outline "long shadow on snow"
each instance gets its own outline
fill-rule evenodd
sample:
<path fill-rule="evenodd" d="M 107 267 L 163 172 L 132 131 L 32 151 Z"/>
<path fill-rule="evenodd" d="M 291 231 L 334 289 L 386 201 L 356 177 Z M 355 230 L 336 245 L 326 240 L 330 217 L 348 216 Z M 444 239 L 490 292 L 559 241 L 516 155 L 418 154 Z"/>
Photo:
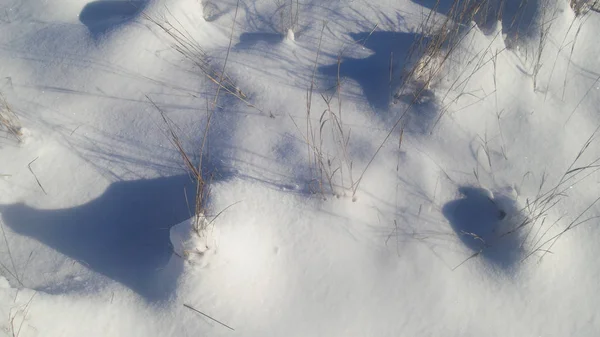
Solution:
<path fill-rule="evenodd" d="M 480 188 L 470 187 L 462 187 L 458 189 L 462 197 L 445 204 L 442 209 L 442 213 L 449 221 L 453 229 L 464 245 L 475 253 L 479 253 L 485 260 L 496 266 L 507 268 L 512 266 L 518 261 L 521 250 L 517 236 L 512 234 L 505 235 L 513 222 L 521 218 L 520 212 L 514 200 L 507 196 L 498 193 L 491 197 L 486 191 Z"/>
<path fill-rule="evenodd" d="M 147 5 L 147 0 L 133 0 L 129 1 L 123 0 L 120 1 L 110 0 L 104 1 L 94 1 L 87 4 L 82 10 L 79 16 L 80 21 L 86 26 L 94 38 L 96 38 L 121 25 L 133 19 L 139 15 Z"/>
<path fill-rule="evenodd" d="M 419 35 L 412 33 L 404 33 L 385 31 L 379 31 L 377 32 L 363 32 L 350 34 L 354 41 L 373 51 L 372 55 L 366 58 L 344 58 L 340 66 L 339 73 L 341 78 L 349 78 L 355 80 L 361 87 L 369 103 L 378 111 L 388 111 L 392 96 L 390 81 L 390 70 L 391 58 L 393 61 L 393 68 L 399 70 L 403 68 L 407 54 L 415 40 Z M 337 78 L 338 72 L 338 64 L 323 66 L 319 68 L 321 73 L 331 78 Z"/>
<path fill-rule="evenodd" d="M 178 275 L 169 275 L 166 280 L 160 276 L 159 272 L 167 263 L 172 253 L 169 235 L 170 227 L 189 218 L 188 200 L 193 208 L 195 184 L 187 174 L 169 177 L 117 182 L 110 185 L 104 193 L 97 198 L 83 205 L 67 209 L 45 210 L 32 208 L 22 203 L 0 206 L 1 218 L 14 232 L 31 237 L 80 262 L 91 269 L 125 285 L 151 301 L 166 299 L 175 288 Z"/>

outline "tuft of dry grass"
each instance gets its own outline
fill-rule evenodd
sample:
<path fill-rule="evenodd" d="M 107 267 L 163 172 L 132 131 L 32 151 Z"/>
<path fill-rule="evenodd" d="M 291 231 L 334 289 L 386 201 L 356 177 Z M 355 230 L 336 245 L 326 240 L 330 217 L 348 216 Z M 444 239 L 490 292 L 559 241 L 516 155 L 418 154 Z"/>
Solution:
<path fill-rule="evenodd" d="M 162 17 L 154 17 L 144 13 L 142 15 L 144 19 L 150 22 L 151 26 L 156 28 L 171 41 L 171 47 L 194 65 L 201 75 L 217 86 L 217 91 L 214 104 L 216 104 L 216 98 L 222 93 L 233 97 L 250 107 L 265 115 L 274 116 L 271 114 L 267 114 L 261 109 L 252 103 L 246 93 L 239 88 L 233 79 L 227 74 L 225 70 L 232 47 L 234 31 L 240 4 L 238 0 L 236 8 L 227 51 L 225 59 L 222 67 L 217 67 L 198 41 L 196 40 L 191 32 L 185 29 L 183 24 L 166 9 L 167 14 Z"/>
<path fill-rule="evenodd" d="M 275 17 L 279 17 L 277 22 L 275 24 L 276 29 L 283 35 L 286 35 L 290 30 L 295 33 L 297 33 L 299 29 L 300 4 L 299 0 L 273 0 L 276 6 Z"/>
<path fill-rule="evenodd" d="M 150 97 L 146 97 L 156 110 L 159 112 L 164 123 L 167 128 L 167 133 L 170 141 L 180 155 L 187 170 L 194 181 L 196 186 L 194 206 L 194 218 L 193 227 L 199 235 L 205 231 L 208 224 L 205 217 L 206 213 L 208 199 L 210 194 L 210 183 L 213 177 L 207 177 L 202 168 L 202 163 L 205 152 L 212 115 L 211 110 L 207 110 L 208 114 L 201 145 L 199 151 L 199 158 L 196 165 L 193 160 L 185 149 L 177 131 L 177 127 L 173 121 L 167 116 L 163 109 L 158 106 Z"/>
<path fill-rule="evenodd" d="M 11 107 L 2 93 L 0 93 L 0 130 L 7 132 L 11 136 L 17 140 L 20 141 L 23 134 L 22 131 L 19 120 L 13 109 Z"/>
<path fill-rule="evenodd" d="M 549 226 L 544 226 L 547 215 L 549 211 L 568 197 L 568 191 L 572 188 L 600 170 L 600 157 L 597 157 L 585 163 L 581 163 L 583 157 L 589 151 L 600 129 L 599 125 L 582 146 L 569 166 L 556 184 L 546 192 L 542 193 L 545 182 L 544 177 L 542 178 L 538 192 L 538 196 L 533 200 L 527 200 L 526 208 L 530 224 L 529 231 L 526 236 L 523 243 L 524 245 L 529 240 L 530 251 L 523 260 L 528 258 L 537 253 L 542 252 L 540 259 L 544 257 L 552 248 L 557 241 L 566 233 L 580 225 L 592 220 L 600 217 L 600 216 L 594 216 L 587 218 L 582 218 L 590 209 L 600 201 L 600 197 L 596 199 L 567 225 L 557 233 L 553 235 L 550 234 L 552 229 L 562 220 L 562 216 Z M 535 223 L 538 227 L 533 236 L 530 236 Z M 517 229 L 529 224 L 525 223 L 520 226 Z"/>
<path fill-rule="evenodd" d="M 338 57 L 338 75 L 336 91 L 331 95 L 320 94 L 326 108 L 317 117 L 312 110 L 313 94 L 316 89 L 315 74 L 321 50 L 322 37 L 325 24 L 322 30 L 314 66 L 312 80 L 306 96 L 306 128 L 303 134 L 308 150 L 308 162 L 318 187 L 318 191 L 323 195 L 331 193 L 336 196 L 346 195 L 350 191 L 354 201 L 364 175 L 384 145 L 394 132 L 403 122 L 404 116 L 413 105 L 420 101 L 421 97 L 433 87 L 441 73 L 458 47 L 468 34 L 476 25 L 466 26 L 465 22 L 473 21 L 487 0 L 483 2 L 454 0 L 447 16 L 438 15 L 436 11 L 440 4 L 439 0 L 423 21 L 420 28 L 420 33 L 408 52 L 406 65 L 402 72 L 402 81 L 394 95 L 397 100 L 409 91 L 413 98 L 411 103 L 399 118 L 359 175 L 356 179 L 352 175 L 353 163 L 347 152 L 351 130 L 344 127 L 342 116 L 341 82 L 339 72 L 342 57 Z M 477 61 L 479 69 L 492 60 L 484 57 L 486 53 L 477 55 L 471 62 Z M 465 82 L 458 82 L 454 87 L 466 86 Z M 390 65 L 390 83 L 392 83 L 393 69 Z M 333 107 L 335 100 L 337 100 L 337 107 Z M 312 122 L 318 118 L 318 124 Z M 295 122 L 297 130 L 301 128 Z"/>
<path fill-rule="evenodd" d="M 320 194 L 324 199 L 328 195 L 333 195 L 337 197 L 352 195 L 354 202 L 357 185 L 357 181 L 353 177 L 353 163 L 348 152 L 351 133 L 351 129 L 345 126 L 343 120 L 342 83 L 340 72 L 342 60 L 342 54 L 338 54 L 337 65 L 337 80 L 334 93 L 318 93 L 325 106 L 324 110 L 315 116 L 313 109 L 313 103 L 315 92 L 318 88 L 316 82 L 316 74 L 321 53 L 323 35 L 327 24 L 324 22 L 321 30 L 317 52 L 313 66 L 311 82 L 306 94 L 306 128 L 303 132 L 294 119 L 292 121 L 307 145 L 308 163 L 311 174 L 312 181 L 316 186 L 312 191 Z M 318 118 L 318 123 L 314 123 Z"/>
<path fill-rule="evenodd" d="M 147 15 L 143 16 L 173 40 L 173 48 L 185 58 L 193 62 L 208 79 L 216 85 L 216 92 L 211 102 L 207 99 L 206 104 L 207 118 L 203 133 L 201 145 L 198 150 L 198 160 L 196 164 L 185 149 L 173 122 L 166 114 L 150 97 L 145 96 L 159 113 L 167 128 L 167 133 L 170 141 L 180 154 L 186 168 L 196 183 L 194 208 L 193 227 L 198 236 L 203 237 L 207 229 L 224 210 L 215 216 L 209 221 L 207 217 L 208 200 L 210 195 L 210 188 L 213 176 L 203 170 L 203 162 L 207 149 L 209 131 L 213 115 L 217 108 L 221 92 L 231 95 L 250 106 L 263 112 L 248 102 L 245 94 L 236 86 L 231 78 L 225 73 L 232 45 L 238 13 L 240 5 L 240 0 L 238 0 L 236 5 L 234 18 L 232 24 L 228 47 L 225 59 L 221 69 L 214 67 L 210 62 L 207 55 L 199 44 L 189 32 L 184 29 L 182 24 L 171 15 L 176 25 L 165 17 L 162 22 Z"/>
<path fill-rule="evenodd" d="M 165 16 L 161 18 L 156 18 L 144 13 L 143 17 L 155 27 L 156 27 L 170 39 L 172 43 L 172 48 L 190 62 L 208 79 L 226 93 L 235 97 L 247 104 L 251 106 L 247 96 L 242 90 L 238 88 L 233 79 L 217 67 L 213 65 L 210 59 L 198 41 L 193 36 L 190 32 L 186 30 L 180 21 L 178 20 L 167 10 L 169 17 Z"/>
<path fill-rule="evenodd" d="M 569 2 L 570 6 L 573 10 L 577 17 L 578 16 L 579 16 L 587 14 L 589 11 L 593 11 L 600 12 L 600 0 L 570 0 Z"/>

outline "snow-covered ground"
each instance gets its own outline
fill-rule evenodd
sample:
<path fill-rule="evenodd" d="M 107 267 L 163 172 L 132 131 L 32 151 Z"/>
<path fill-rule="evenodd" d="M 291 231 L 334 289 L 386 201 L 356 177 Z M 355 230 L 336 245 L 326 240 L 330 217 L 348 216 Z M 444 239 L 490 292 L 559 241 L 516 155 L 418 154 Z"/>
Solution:
<path fill-rule="evenodd" d="M 0 295 L 0 335 L 22 336 L 597 336 L 600 332 L 600 227 L 600 148 L 598 142 L 600 122 L 600 7 L 591 1 L 551 0 L 468 0 L 169 0 L 107 1 L 73 0 L 5 0 L 0 2 Z M 201 170 L 210 190 L 201 213 L 195 216 L 196 183 L 173 141 L 174 134 L 194 165 L 202 158 Z"/>

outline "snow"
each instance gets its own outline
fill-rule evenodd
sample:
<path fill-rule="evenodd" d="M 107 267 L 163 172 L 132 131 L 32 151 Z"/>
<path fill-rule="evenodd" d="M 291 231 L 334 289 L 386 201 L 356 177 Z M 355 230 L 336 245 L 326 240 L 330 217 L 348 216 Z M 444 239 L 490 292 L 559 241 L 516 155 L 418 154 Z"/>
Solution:
<path fill-rule="evenodd" d="M 201 266 L 205 266 L 209 263 L 211 256 L 215 254 L 219 244 L 219 228 L 215 228 L 203 215 L 199 215 L 174 226 L 170 230 L 170 240 L 173 251 L 177 256 L 185 260 L 199 264 Z M 200 230 L 201 222 L 208 230 Z"/>
<path fill-rule="evenodd" d="M 600 330 L 598 246 L 598 186 L 600 75 L 599 14 L 591 3 L 556 0 L 507 3 L 499 17 L 499 0 L 457 22 L 456 30 L 440 29 L 452 14 L 452 1 L 406 0 L 310 0 L 297 3 L 273 0 L 237 0 L 58 1 L 10 0 L 0 4 L 0 87 L 20 136 L 0 126 L 0 335 L 13 336 L 442 336 L 596 336 Z M 194 214 L 196 182 L 170 137 L 169 125 L 195 165 L 208 127 L 200 170 L 210 186 L 202 214 Z M 435 51 L 426 48 L 432 40 L 456 32 Z M 168 31 L 179 32 L 179 43 L 156 23 L 173 25 Z M 228 78 L 216 95 L 223 68 Z"/>
<path fill-rule="evenodd" d="M 293 30 L 292 29 L 288 29 L 286 36 L 286 39 L 290 41 L 294 41 L 295 39 L 295 35 Z"/>

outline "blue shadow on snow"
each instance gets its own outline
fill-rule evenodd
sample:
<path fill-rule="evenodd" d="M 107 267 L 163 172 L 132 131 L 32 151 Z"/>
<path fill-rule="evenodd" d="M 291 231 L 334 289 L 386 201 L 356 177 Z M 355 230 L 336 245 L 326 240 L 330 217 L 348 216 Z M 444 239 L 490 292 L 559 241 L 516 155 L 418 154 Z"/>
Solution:
<path fill-rule="evenodd" d="M 393 93 L 390 84 L 390 65 L 393 60 L 394 72 L 403 68 L 409 51 L 414 41 L 419 35 L 412 33 L 406 33 L 386 31 L 378 31 L 374 32 L 363 32 L 350 34 L 353 40 L 358 43 L 362 44 L 374 53 L 366 58 L 343 58 L 339 71 L 341 78 L 349 78 L 355 80 L 361 87 L 368 101 L 372 107 L 379 111 L 387 111 L 392 100 Z M 323 66 L 318 69 L 324 74 L 332 78 L 337 78 L 338 72 L 338 64 Z"/>
<path fill-rule="evenodd" d="M 458 17 L 460 12 L 466 8 L 472 10 L 477 7 L 479 7 L 473 19 L 481 29 L 485 31 L 491 29 L 500 16 L 503 32 L 512 38 L 519 36 L 526 36 L 532 34 L 531 26 L 536 25 L 536 14 L 540 9 L 540 0 L 525 0 L 521 1 L 513 0 L 488 0 L 484 1 L 480 0 L 411 0 L 414 2 L 444 15 L 448 15 L 454 12 L 453 16 Z M 471 16 L 465 15 L 465 19 L 461 24 L 468 24 L 467 20 L 471 20 Z"/>
<path fill-rule="evenodd" d="M 125 285 L 149 300 L 165 300 L 175 288 L 178 275 L 170 275 L 166 281 L 159 275 L 160 269 L 166 266 L 172 253 L 169 235 L 170 227 L 190 218 L 189 202 L 193 208 L 195 185 L 191 178 L 187 175 L 119 182 L 111 184 L 103 194 L 88 203 L 73 208 L 50 210 L 35 209 L 22 203 L 0 206 L 1 218 L 14 232 L 33 238 L 65 255 L 82 263 L 91 269 Z"/>
<path fill-rule="evenodd" d="M 445 204 L 442 209 L 442 213 L 448 220 L 453 229 L 464 245 L 475 253 L 479 252 L 485 260 L 495 265 L 508 268 L 518 261 L 520 250 L 517 235 L 503 235 L 507 230 L 512 219 L 519 219 L 519 210 L 514 200 L 504 195 L 498 194 L 491 197 L 485 189 L 471 187 L 462 187 L 458 190 L 463 196 L 459 199 L 454 200 Z"/>
<path fill-rule="evenodd" d="M 247 32 L 241 34 L 238 42 L 235 47 L 238 48 L 246 48 L 253 47 L 256 45 L 262 45 L 264 42 L 264 47 L 273 47 L 279 44 L 284 41 L 284 37 L 280 34 L 272 33 L 261 33 Z"/>
<path fill-rule="evenodd" d="M 82 10 L 79 16 L 80 21 L 86 26 L 94 38 L 96 38 L 121 25 L 137 17 L 147 5 L 147 0 L 123 0 L 119 1 L 113 0 L 107 0 L 105 1 L 94 1 L 87 4 Z"/>

